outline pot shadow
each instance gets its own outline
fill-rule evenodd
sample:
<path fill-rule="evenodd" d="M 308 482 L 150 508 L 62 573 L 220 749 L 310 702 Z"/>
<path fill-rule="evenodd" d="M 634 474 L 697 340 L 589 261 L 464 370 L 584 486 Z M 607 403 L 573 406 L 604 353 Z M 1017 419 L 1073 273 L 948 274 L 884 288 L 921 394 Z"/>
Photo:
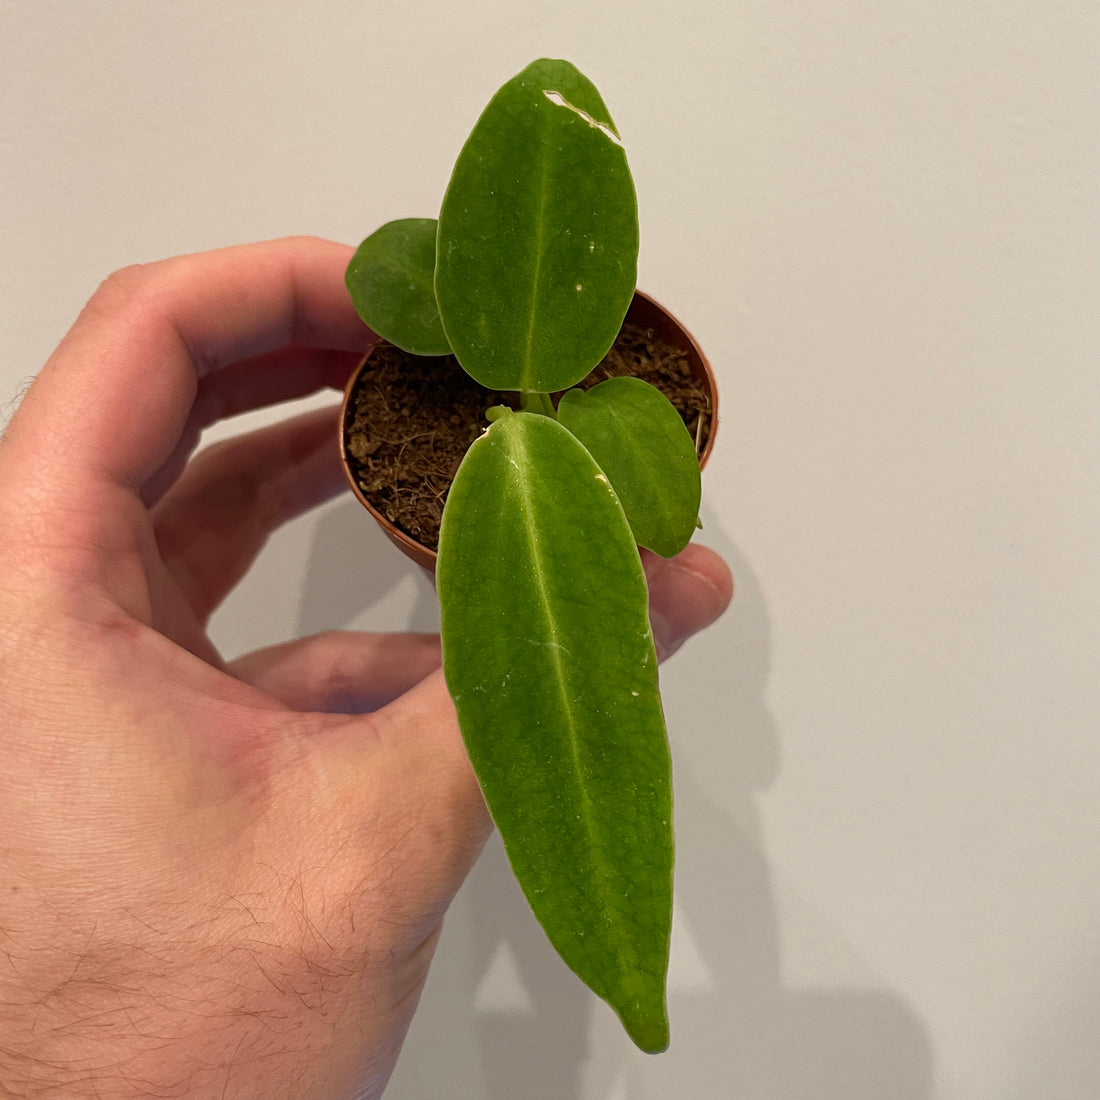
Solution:
<path fill-rule="evenodd" d="M 314 530 L 298 612 L 297 632 L 300 637 L 332 629 L 350 628 L 438 632 L 438 608 L 432 579 L 393 547 L 366 510 L 348 494 L 347 499 L 323 511 Z M 373 610 L 382 621 L 367 625 L 356 621 Z M 404 589 L 401 599 L 393 599 L 394 589 Z"/>
<path fill-rule="evenodd" d="M 592 996 L 554 954 L 512 876 L 498 838 L 493 837 L 452 906 L 423 999 L 387 1093 L 394 1100 L 447 1095 L 472 1100 L 558 1100 L 581 1096 L 601 1100 L 665 1100 L 688 1089 L 702 1100 L 926 1100 L 932 1089 L 932 1059 L 926 1032 L 907 1003 L 882 986 L 799 988 L 783 984 L 778 904 L 756 799 L 780 774 L 779 738 L 766 699 L 772 641 L 766 602 L 754 571 L 711 514 L 701 538 L 729 561 L 738 587 L 733 608 L 715 627 L 671 660 L 663 680 L 675 763 L 677 883 L 669 1004 L 673 1040 L 669 1052 L 655 1059 L 634 1052 L 612 1013 Z M 305 632 L 345 625 L 365 611 L 388 608 L 387 591 L 415 577 L 415 600 L 406 623 L 384 624 L 394 629 L 437 629 L 438 613 L 430 581 L 389 544 L 357 504 L 331 509 L 317 528 L 299 621 Z M 810 913 L 817 940 L 840 942 L 822 918 Z M 699 695 L 710 701 L 709 722 L 701 725 Z M 690 662 L 690 673 L 677 677 L 679 662 Z"/>

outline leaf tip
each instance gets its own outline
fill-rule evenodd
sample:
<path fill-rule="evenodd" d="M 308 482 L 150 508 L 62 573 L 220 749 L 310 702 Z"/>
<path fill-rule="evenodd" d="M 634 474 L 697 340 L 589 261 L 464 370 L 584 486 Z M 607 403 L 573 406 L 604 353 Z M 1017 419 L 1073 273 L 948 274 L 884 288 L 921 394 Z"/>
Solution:
<path fill-rule="evenodd" d="M 670 1040 L 667 1016 L 662 1005 L 660 1012 L 635 1018 L 622 1017 L 622 1021 L 629 1036 L 634 1043 L 644 1054 L 660 1054 L 668 1049 Z"/>

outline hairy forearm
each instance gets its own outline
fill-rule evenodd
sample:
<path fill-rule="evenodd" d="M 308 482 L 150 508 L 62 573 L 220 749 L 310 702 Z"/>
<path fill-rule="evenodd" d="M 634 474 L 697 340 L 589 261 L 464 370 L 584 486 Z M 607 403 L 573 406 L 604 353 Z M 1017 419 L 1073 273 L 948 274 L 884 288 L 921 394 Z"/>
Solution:
<path fill-rule="evenodd" d="M 322 1088 L 332 1081 L 334 1033 L 325 1013 L 326 982 L 318 977 L 312 983 L 249 948 L 154 952 L 141 948 L 97 945 L 85 953 L 54 960 L 65 965 L 33 966 L 50 949 L 40 948 L 37 960 L 8 955 L 6 980 L 0 990 L 0 1094 L 15 1097 L 193 1097 L 230 1095 L 244 1098 L 340 1095 Z M 11 974 L 23 962 L 24 975 Z"/>
<path fill-rule="evenodd" d="M 106 941 L 93 930 L 80 940 L 36 936 L 0 931 L 0 1096 L 31 1100 L 163 1097 L 310 1100 L 378 1097 L 390 1073 L 402 1035 L 379 1025 L 378 1001 L 393 993 L 398 1015 L 411 1016 L 417 992 L 374 985 L 370 996 L 363 996 L 371 977 L 362 960 L 328 959 L 322 964 L 263 936 L 263 929 L 219 943 L 197 935 L 187 941 L 150 937 L 144 944 Z"/>

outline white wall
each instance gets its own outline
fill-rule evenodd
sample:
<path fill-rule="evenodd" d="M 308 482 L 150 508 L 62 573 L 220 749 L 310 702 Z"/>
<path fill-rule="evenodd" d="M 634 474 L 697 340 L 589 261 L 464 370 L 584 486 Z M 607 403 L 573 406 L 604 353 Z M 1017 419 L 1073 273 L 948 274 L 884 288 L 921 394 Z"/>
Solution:
<path fill-rule="evenodd" d="M 0 0 L 0 404 L 37 369 L 104 273 L 131 261 L 301 231 L 354 241 L 391 216 L 435 214 L 454 154 L 490 93 L 536 55 L 568 56 L 599 84 L 627 142 L 642 205 L 641 285 L 671 305 L 709 350 L 723 386 L 725 419 L 706 485 L 703 539 L 730 557 L 740 590 L 726 621 L 667 665 L 664 678 L 675 747 L 679 866 L 669 1054 L 653 1059 L 633 1052 L 608 1010 L 588 996 L 548 951 L 492 847 L 458 900 L 390 1097 L 472 1100 L 797 1100 L 1079 1100 L 1100 1094 L 1100 572 L 1100 201 L 1100 14 L 1091 0 L 932 4 L 919 0 L 806 4 L 752 0 L 358 3 Z M 285 530 L 215 623 L 227 652 L 330 626 L 431 627 L 434 596 L 346 499 Z"/>

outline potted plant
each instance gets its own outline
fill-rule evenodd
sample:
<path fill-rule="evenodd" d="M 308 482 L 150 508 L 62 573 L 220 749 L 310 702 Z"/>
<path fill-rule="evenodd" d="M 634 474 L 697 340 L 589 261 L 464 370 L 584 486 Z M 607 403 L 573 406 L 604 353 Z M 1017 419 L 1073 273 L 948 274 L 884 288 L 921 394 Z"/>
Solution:
<path fill-rule="evenodd" d="M 588 378 L 616 342 L 629 308 L 653 328 L 671 325 L 635 287 L 638 234 L 636 198 L 621 140 L 595 87 L 569 63 L 538 60 L 503 86 L 486 108 L 458 157 L 438 218 L 391 221 L 364 240 L 348 268 L 347 283 L 357 310 L 396 356 L 456 357 L 444 382 L 444 358 L 425 359 L 432 390 L 459 383 L 479 386 L 483 430 L 466 452 L 445 495 L 436 566 L 445 675 L 473 767 L 519 883 L 554 947 L 589 987 L 611 1004 L 638 1047 L 655 1053 L 668 1045 L 665 987 L 671 919 L 673 854 L 670 765 L 639 545 L 669 557 L 684 548 L 698 523 L 700 451 L 676 408 L 656 387 L 636 377 Z M 344 456 L 375 447 L 345 405 Z M 432 552 L 407 534 L 396 536 L 420 563 L 431 566 Z M 376 370 L 377 349 L 360 370 Z"/>

